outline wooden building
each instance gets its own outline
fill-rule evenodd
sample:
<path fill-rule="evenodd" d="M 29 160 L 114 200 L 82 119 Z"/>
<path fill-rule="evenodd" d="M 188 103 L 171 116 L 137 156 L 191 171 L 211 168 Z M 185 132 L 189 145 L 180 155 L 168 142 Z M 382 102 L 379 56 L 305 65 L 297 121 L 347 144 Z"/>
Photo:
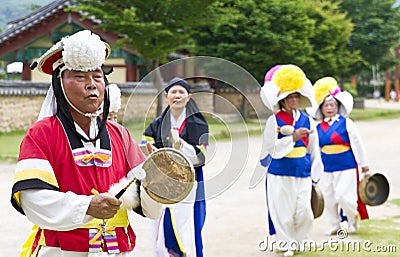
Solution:
<path fill-rule="evenodd" d="M 4 32 L 0 34 L 0 60 L 6 63 L 19 62 L 23 62 L 22 80 L 36 82 L 45 82 L 49 81 L 50 76 L 29 68 L 30 64 L 63 37 L 84 29 L 88 29 L 99 35 L 105 41 L 111 45 L 112 50 L 109 58 L 107 59 L 106 64 L 114 67 L 114 72 L 109 76 L 109 80 L 115 83 L 122 83 L 139 81 L 146 71 L 142 60 L 134 49 L 117 49 L 113 47 L 120 36 L 115 33 L 106 32 L 96 27 L 98 23 L 93 19 L 82 19 L 82 15 L 78 12 L 70 12 L 65 9 L 76 5 L 74 0 L 56 0 L 28 14 L 9 23 L 7 28 Z"/>

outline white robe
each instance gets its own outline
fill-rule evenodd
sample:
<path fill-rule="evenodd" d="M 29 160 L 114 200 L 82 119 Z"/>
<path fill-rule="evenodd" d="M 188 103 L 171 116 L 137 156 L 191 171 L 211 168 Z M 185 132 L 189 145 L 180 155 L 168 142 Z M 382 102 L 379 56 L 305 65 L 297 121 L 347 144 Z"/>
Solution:
<path fill-rule="evenodd" d="M 349 224 L 354 224 L 358 213 L 357 206 L 358 193 L 357 190 L 357 169 L 348 169 L 335 172 L 324 172 L 321 178 L 320 187 L 323 193 L 325 205 L 324 215 L 326 220 L 330 227 L 330 231 L 336 230 L 340 228 L 341 218 L 339 214 L 339 206 L 343 209 L 344 215 L 347 216 Z M 357 163 L 361 167 L 369 166 L 369 162 L 367 156 L 366 151 L 362 142 L 361 137 L 352 119 L 346 118 L 346 129 L 349 135 L 350 145 Z M 330 126 L 337 119 L 338 115 L 329 122 Z"/>
<path fill-rule="evenodd" d="M 165 208 L 169 207 L 174 218 L 175 227 L 178 239 L 186 253 L 186 257 L 196 257 L 194 231 L 194 211 L 193 209 L 196 197 L 197 184 L 195 183 L 189 195 L 185 199 L 178 203 L 170 205 L 165 205 L 161 216 L 159 219 L 152 221 L 152 225 L 154 248 L 154 257 L 169 257 L 168 249 L 165 246 L 165 241 L 163 227 Z M 199 161 L 193 146 L 181 139 L 181 146 L 179 150 L 187 156 L 194 165 L 200 162 Z M 175 119 L 170 113 L 171 128 L 180 128 L 186 117 L 186 109 L 184 109 L 178 119 Z"/>
<path fill-rule="evenodd" d="M 308 141 L 307 151 L 311 156 L 312 165 L 311 166 L 311 177 L 304 178 L 287 176 L 279 176 L 271 174 L 267 174 L 267 183 L 268 207 L 270 215 L 276 231 L 276 240 L 285 242 L 286 247 L 282 248 L 286 250 L 295 250 L 290 248 L 291 242 L 300 242 L 307 239 L 308 234 L 311 229 L 313 220 L 313 215 L 311 207 L 311 190 L 312 180 L 316 182 L 319 180 L 323 170 L 318 141 L 318 135 L 315 122 L 309 117 L 311 133 L 309 134 Z M 264 133 L 263 149 L 266 149 L 269 154 L 274 158 L 282 158 L 293 150 L 295 143 L 292 136 L 288 136 L 278 139 L 277 124 L 275 116 L 271 115 L 267 121 Z M 300 116 L 299 110 L 295 113 L 295 123 Z"/>

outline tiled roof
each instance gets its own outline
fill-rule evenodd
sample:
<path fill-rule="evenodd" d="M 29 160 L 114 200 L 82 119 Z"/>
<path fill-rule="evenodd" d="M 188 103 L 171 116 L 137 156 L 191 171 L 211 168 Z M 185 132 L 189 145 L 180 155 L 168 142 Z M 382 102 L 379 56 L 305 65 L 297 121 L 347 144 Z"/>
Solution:
<path fill-rule="evenodd" d="M 38 95 L 46 95 L 47 92 L 50 85 L 50 83 L 39 83 L 35 82 L 35 83 L 28 81 L 20 81 L 4 80 L 0 80 L 0 96 L 18 96 L 27 95 L 31 96 Z"/>
<path fill-rule="evenodd" d="M 37 82 L 14 80 L 0 80 L 0 96 L 22 96 L 27 95 L 29 96 L 46 95 L 50 84 L 49 82 Z M 129 95 L 137 93 L 142 94 L 155 94 L 159 91 L 149 82 L 126 82 L 124 83 L 118 83 L 121 93 L 125 95 Z M 191 85 L 191 89 L 192 93 L 206 91 L 210 91 L 209 83 L 197 83 Z"/>
<path fill-rule="evenodd" d="M 72 7 L 76 4 L 74 0 L 56 0 L 46 5 L 41 7 L 25 16 L 12 21 L 8 23 L 8 28 L 4 32 L 0 34 L 0 43 L 1 43 L 15 36 L 32 27 L 56 13 L 68 7 Z"/>

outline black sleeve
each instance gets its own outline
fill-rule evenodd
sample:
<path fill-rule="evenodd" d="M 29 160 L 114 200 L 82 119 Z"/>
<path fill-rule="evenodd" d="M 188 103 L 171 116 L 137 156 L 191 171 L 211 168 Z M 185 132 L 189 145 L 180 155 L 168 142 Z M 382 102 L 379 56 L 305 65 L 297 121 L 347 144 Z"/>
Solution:
<path fill-rule="evenodd" d="M 141 202 L 138 207 L 134 208 L 133 211 L 140 215 L 144 217 L 146 217 L 143 212 L 143 210 L 141 204 Z M 140 200 L 140 188 L 141 184 L 140 180 L 136 180 L 135 182 L 137 186 L 137 190 L 139 197 Z"/>

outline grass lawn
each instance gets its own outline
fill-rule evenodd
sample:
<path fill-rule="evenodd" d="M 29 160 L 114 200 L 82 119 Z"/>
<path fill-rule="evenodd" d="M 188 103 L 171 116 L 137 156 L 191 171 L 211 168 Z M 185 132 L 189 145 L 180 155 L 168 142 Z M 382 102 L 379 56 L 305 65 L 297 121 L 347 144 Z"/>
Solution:
<path fill-rule="evenodd" d="M 330 245 L 326 243 L 324 247 L 317 248 L 316 250 L 312 249 L 311 251 L 298 253 L 294 256 L 308 257 L 321 256 L 355 256 L 359 257 L 376 256 L 400 256 L 400 215 L 394 215 L 396 216 L 385 217 L 382 219 L 378 219 L 364 220 L 359 222 L 359 228 L 352 238 L 352 239 L 340 241 L 335 237 L 336 241 Z M 384 204 L 391 208 L 395 208 L 399 210 L 397 213 L 400 213 L 400 198 L 385 202 Z M 319 250 L 323 248 L 323 252 Z"/>
<path fill-rule="evenodd" d="M 217 140 L 228 140 L 232 138 L 249 135 L 261 135 L 263 127 L 265 122 L 261 122 L 261 123 L 256 120 L 249 120 L 245 122 L 233 122 L 227 123 L 216 118 L 210 117 L 206 117 L 207 122 L 209 125 L 210 136 L 214 137 Z M 122 124 L 127 127 L 130 132 L 132 137 L 136 142 L 140 142 L 142 137 L 143 131 L 150 121 L 137 120 L 133 120 Z"/>
<path fill-rule="evenodd" d="M 26 131 L 12 131 L 14 132 L 4 133 L 0 133 L 0 162 L 16 162 L 18 157 L 19 150 L 20 144 L 24 135 L 25 135 Z"/>
<path fill-rule="evenodd" d="M 371 121 L 376 120 L 389 119 L 400 118 L 400 110 L 393 110 L 381 109 L 369 108 L 367 109 L 353 109 L 349 117 L 350 118 L 354 121 L 369 120 Z"/>
<path fill-rule="evenodd" d="M 262 134 L 263 127 L 266 121 L 248 120 L 245 122 L 225 122 L 212 117 L 206 117 L 209 124 L 210 136 L 217 140 L 228 140 L 243 136 L 258 136 Z M 16 162 L 19 150 L 19 146 L 26 131 L 14 131 L 7 133 L 0 133 L 0 161 Z M 354 109 L 349 117 L 355 121 L 362 120 L 370 120 L 387 119 L 400 118 L 400 110 L 369 109 Z M 122 124 L 131 132 L 132 137 L 136 142 L 140 142 L 144 128 L 148 125 L 149 121 L 144 122 L 143 120 L 139 121 L 134 121 L 126 122 Z"/>

